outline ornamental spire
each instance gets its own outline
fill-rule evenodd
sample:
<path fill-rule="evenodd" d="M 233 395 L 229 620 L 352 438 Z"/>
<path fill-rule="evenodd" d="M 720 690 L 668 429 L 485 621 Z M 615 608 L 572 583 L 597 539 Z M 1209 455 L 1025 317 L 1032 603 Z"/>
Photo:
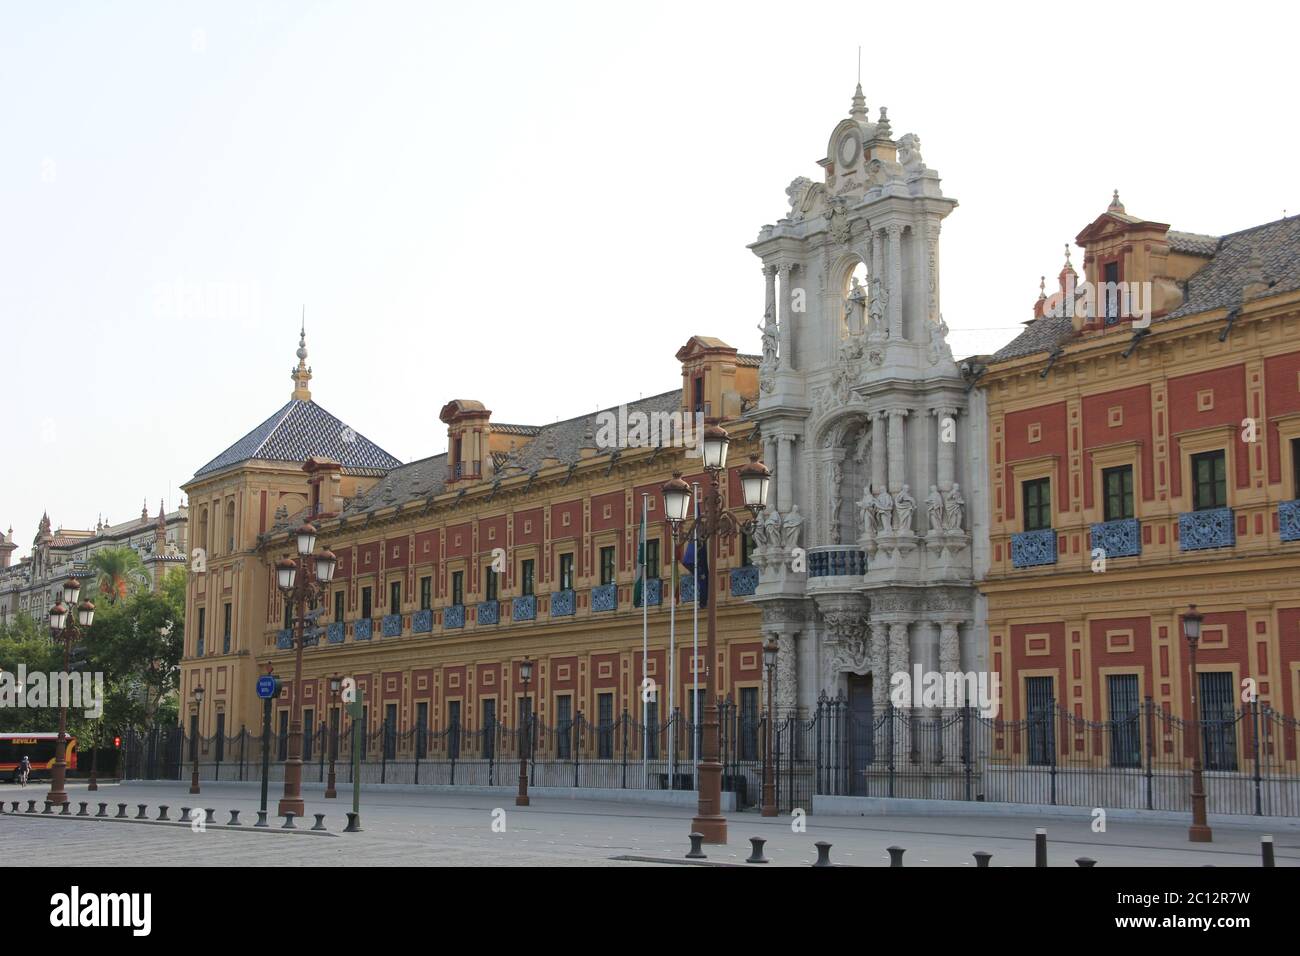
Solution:
<path fill-rule="evenodd" d="M 290 373 L 295 385 L 291 398 L 295 400 L 310 401 L 311 395 L 308 385 L 312 375 L 311 369 L 306 363 L 308 353 L 305 341 L 305 304 L 303 310 L 299 344 L 296 354 L 298 358 L 298 366 Z"/>
<path fill-rule="evenodd" d="M 850 117 L 859 122 L 866 123 L 868 120 L 868 110 L 860 81 L 858 83 L 852 101 L 850 113 Z"/>

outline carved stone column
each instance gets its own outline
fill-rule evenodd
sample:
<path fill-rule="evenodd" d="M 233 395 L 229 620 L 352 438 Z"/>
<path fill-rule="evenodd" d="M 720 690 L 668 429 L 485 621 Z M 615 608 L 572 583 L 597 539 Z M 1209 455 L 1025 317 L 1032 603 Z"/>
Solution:
<path fill-rule="evenodd" d="M 884 623 L 872 621 L 870 625 L 870 657 L 872 677 L 873 707 L 883 707 L 888 699 L 891 686 L 891 677 L 888 666 L 888 628 Z"/>
<path fill-rule="evenodd" d="M 782 632 L 777 635 L 778 647 L 778 658 L 776 670 L 775 705 L 778 716 L 782 718 L 795 714 L 798 709 L 798 675 L 796 643 L 795 633 Z"/>
<path fill-rule="evenodd" d="M 780 306 L 778 337 L 781 366 L 786 371 L 794 371 L 792 339 L 793 335 L 792 320 L 792 298 L 791 277 L 795 266 L 785 262 L 777 266 L 781 283 Z"/>
<path fill-rule="evenodd" d="M 888 484 L 891 493 L 898 493 L 906 479 L 906 466 L 904 420 L 909 413 L 909 409 L 902 407 L 893 407 L 886 410 L 889 419 L 888 436 Z"/>
<path fill-rule="evenodd" d="M 954 426 L 953 431 L 955 439 L 955 424 L 959 409 L 952 406 L 939 406 L 931 410 L 936 417 L 937 427 L 937 485 L 940 491 L 946 492 L 950 490 L 955 476 L 955 463 L 956 441 L 944 441 L 946 428 L 945 419 L 952 419 Z"/>
<path fill-rule="evenodd" d="M 904 623 L 889 623 L 889 668 L 890 676 L 900 672 L 910 677 L 910 654 L 908 625 Z M 912 718 L 916 716 L 916 706 L 918 702 L 914 701 L 912 710 L 905 712 L 894 712 L 893 747 L 896 763 L 907 759 L 913 750 L 909 729 L 913 724 Z"/>
<path fill-rule="evenodd" d="M 874 491 L 878 491 L 884 487 L 886 480 L 886 443 L 884 439 L 885 423 L 885 417 L 883 413 L 878 411 L 869 412 L 872 434 L 870 453 L 871 460 L 870 475 L 870 483 Z"/>
<path fill-rule="evenodd" d="M 891 340 L 898 341 L 903 338 L 902 281 L 901 243 L 902 227 L 897 224 L 892 224 L 887 227 L 888 243 L 887 249 L 888 257 L 888 283 L 889 290 L 888 313 L 889 333 Z"/>
<path fill-rule="evenodd" d="M 960 657 L 959 621 L 951 620 L 945 620 L 940 623 L 939 646 L 939 670 L 945 674 L 959 672 L 961 668 Z"/>
<path fill-rule="evenodd" d="M 777 444 L 777 467 L 776 471 L 777 485 L 777 509 L 784 516 L 789 512 L 792 503 L 793 487 L 793 443 L 795 439 L 794 435 L 784 433 L 775 436 Z"/>

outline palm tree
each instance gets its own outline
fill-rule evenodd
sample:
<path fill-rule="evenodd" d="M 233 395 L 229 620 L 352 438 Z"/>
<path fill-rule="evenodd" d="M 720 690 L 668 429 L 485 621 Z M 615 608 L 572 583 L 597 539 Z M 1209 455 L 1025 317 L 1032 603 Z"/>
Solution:
<path fill-rule="evenodd" d="M 108 598 L 109 604 L 115 604 L 118 599 L 125 598 L 131 587 L 145 587 L 148 583 L 148 577 L 142 561 L 138 553 L 130 547 L 111 547 L 98 550 L 90 556 L 89 565 L 98 572 L 99 591 Z"/>

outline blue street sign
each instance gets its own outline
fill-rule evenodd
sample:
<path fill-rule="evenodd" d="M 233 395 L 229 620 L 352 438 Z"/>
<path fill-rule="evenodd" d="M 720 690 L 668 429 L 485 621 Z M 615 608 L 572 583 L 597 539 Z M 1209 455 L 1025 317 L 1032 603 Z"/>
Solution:
<path fill-rule="evenodd" d="M 278 689 L 278 681 L 274 676 L 268 675 L 264 675 L 258 678 L 256 688 L 257 696 L 262 699 L 269 699 L 275 697 Z"/>

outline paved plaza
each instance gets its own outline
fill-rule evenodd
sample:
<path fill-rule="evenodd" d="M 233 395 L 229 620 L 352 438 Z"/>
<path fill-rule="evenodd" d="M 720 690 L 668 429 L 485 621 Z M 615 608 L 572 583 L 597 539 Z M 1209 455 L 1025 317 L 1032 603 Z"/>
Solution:
<path fill-rule="evenodd" d="M 341 790 L 338 800 L 325 800 L 319 789 L 306 791 L 307 814 L 325 812 L 328 834 L 309 833 L 310 818 L 295 832 L 283 832 L 274 816 L 271 830 L 252 830 L 260 795 L 256 784 L 204 783 L 201 797 L 192 797 L 185 782 L 108 784 L 91 794 L 80 781 L 68 788 L 74 814 L 79 801 L 88 800 L 92 814 L 99 802 L 128 804 L 132 818 L 142 802 L 153 820 L 164 803 L 175 821 L 184 806 L 214 808 L 220 824 L 237 808 L 245 825 L 238 830 L 215 827 L 198 834 L 189 828 L 128 821 L 0 815 L 0 836 L 7 862 L 29 865 L 65 865 L 72 859 L 83 865 L 268 865 L 637 866 L 684 863 L 692 810 L 685 808 L 534 796 L 532 807 L 516 808 L 509 793 L 409 792 L 369 788 L 362 796 L 363 833 L 342 833 L 352 794 Z M 766 820 L 754 811 L 729 815 L 730 844 L 705 847 L 709 864 L 741 864 L 749 854 L 748 836 L 763 836 L 773 866 L 807 866 L 816 859 L 815 841 L 832 842 L 832 862 L 845 865 L 888 866 L 887 846 L 905 847 L 905 866 L 974 866 L 973 851 L 993 853 L 991 866 L 1032 866 L 1034 826 L 1047 827 L 1050 865 L 1074 867 L 1076 857 L 1092 857 L 1101 866 L 1259 866 L 1259 835 L 1275 834 L 1277 866 L 1300 866 L 1300 831 L 1279 821 L 1243 821 L 1243 825 L 1216 827 L 1212 845 L 1189 845 L 1184 824 L 1111 821 L 1105 833 L 1093 833 L 1086 820 L 1038 820 L 1025 816 L 971 816 L 807 817 L 805 832 L 794 832 L 789 815 Z M 0 794 L 8 812 L 13 800 L 43 799 L 46 788 L 3 785 Z M 268 803 L 273 814 L 278 793 L 273 787 Z"/>

